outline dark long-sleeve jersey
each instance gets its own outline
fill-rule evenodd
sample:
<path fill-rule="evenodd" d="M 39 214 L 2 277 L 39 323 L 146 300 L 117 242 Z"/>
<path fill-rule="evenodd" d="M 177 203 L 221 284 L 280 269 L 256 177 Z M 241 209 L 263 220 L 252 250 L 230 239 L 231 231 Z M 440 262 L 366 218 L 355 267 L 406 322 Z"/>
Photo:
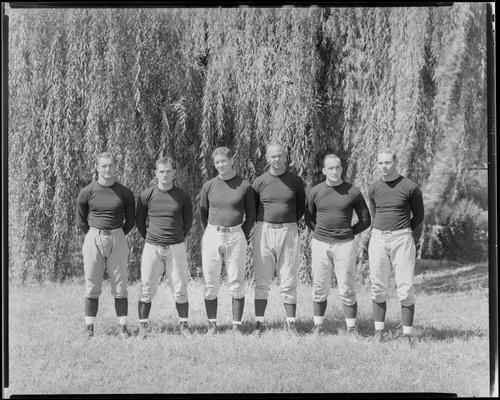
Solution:
<path fill-rule="evenodd" d="M 102 186 L 96 180 L 82 189 L 79 194 L 77 200 L 77 223 L 79 228 L 82 232 L 87 233 L 90 227 L 109 230 L 116 229 L 122 227 L 125 234 L 128 234 L 135 224 L 135 201 L 133 193 L 127 188 L 121 184 L 117 182 L 110 186 Z"/>
<path fill-rule="evenodd" d="M 373 227 L 380 230 L 395 230 L 411 228 L 415 237 L 419 237 L 424 217 L 424 208 L 422 194 L 416 183 L 407 178 L 400 175 L 397 179 L 388 182 L 381 180 L 376 181 L 369 187 L 368 194 L 373 220 Z"/>
<path fill-rule="evenodd" d="M 255 196 L 257 215 L 257 221 L 261 221 L 271 223 L 285 223 L 298 222 L 303 215 L 305 210 L 305 199 L 306 197 L 304 184 L 300 177 L 288 171 L 281 175 L 275 176 L 267 172 L 256 178 L 252 185 L 255 192 Z"/>
<path fill-rule="evenodd" d="M 192 226 L 193 217 L 192 204 L 190 197 L 185 191 L 175 186 L 167 191 L 162 191 L 155 185 L 144 190 L 140 195 L 137 202 L 136 219 L 136 225 L 142 237 L 150 244 L 169 245 L 180 243 L 184 241 Z"/>
<path fill-rule="evenodd" d="M 324 181 L 312 188 L 307 200 L 307 204 L 305 214 L 305 221 L 307 225 L 313 232 L 313 237 L 318 240 L 329 243 L 332 239 L 343 240 L 353 239 L 354 235 L 360 233 L 368 228 L 371 222 L 370 214 L 366 203 L 360 190 L 353 186 L 348 182 L 344 182 L 337 186 L 328 186 Z M 353 209 L 358 217 L 358 222 L 352 227 Z"/>
<path fill-rule="evenodd" d="M 201 223 L 205 229 L 208 223 L 226 227 L 232 227 L 241 224 L 244 233 L 247 239 L 255 222 L 255 202 L 253 190 L 249 182 L 237 175 L 230 179 L 224 180 L 218 176 L 206 182 L 203 186 L 200 197 L 201 206 L 200 209 Z"/>

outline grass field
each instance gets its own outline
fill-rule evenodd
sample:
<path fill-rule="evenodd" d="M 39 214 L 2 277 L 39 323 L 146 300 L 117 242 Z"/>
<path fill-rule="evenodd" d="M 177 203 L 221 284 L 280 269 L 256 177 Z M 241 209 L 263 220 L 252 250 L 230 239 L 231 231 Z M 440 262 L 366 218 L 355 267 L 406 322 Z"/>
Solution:
<path fill-rule="evenodd" d="M 267 323 L 273 330 L 259 337 L 249 335 L 253 324 L 253 290 L 248 289 L 243 335 L 233 335 L 230 330 L 230 300 L 227 287 L 223 286 L 219 298 L 219 322 L 222 332 L 212 337 L 205 336 L 206 325 L 201 281 L 193 281 L 190 285 L 190 327 L 194 334 L 186 338 L 178 335 L 174 304 L 166 285 L 162 284 L 153 304 L 150 321 L 154 332 L 149 339 L 141 339 L 136 336 L 124 341 L 115 336 L 115 322 L 113 302 L 106 283 L 101 298 L 95 337 L 89 340 L 82 337 L 83 323 L 83 286 L 79 281 L 62 285 L 10 286 L 9 302 L 10 386 L 3 395 L 42 393 L 46 394 L 103 393 L 322 392 L 432 392 L 455 393 L 461 396 L 489 396 L 489 361 L 487 267 L 483 265 L 457 267 L 439 263 L 419 263 L 416 273 L 417 300 L 415 320 L 416 345 L 411 347 L 400 339 L 399 307 L 394 299 L 389 302 L 386 325 L 389 331 L 389 341 L 376 344 L 371 337 L 373 328 L 368 287 L 360 287 L 358 296 L 360 337 L 356 339 L 343 334 L 344 325 L 336 289 L 331 291 L 326 318 L 327 335 L 314 337 L 307 333 L 312 326 L 311 287 L 300 287 L 297 314 L 300 337 L 291 337 L 282 328 L 284 312 L 278 290 L 273 289 L 266 314 Z M 129 293 L 129 316 L 131 329 L 135 335 L 138 329 L 137 312 L 138 285 L 133 285 Z"/>

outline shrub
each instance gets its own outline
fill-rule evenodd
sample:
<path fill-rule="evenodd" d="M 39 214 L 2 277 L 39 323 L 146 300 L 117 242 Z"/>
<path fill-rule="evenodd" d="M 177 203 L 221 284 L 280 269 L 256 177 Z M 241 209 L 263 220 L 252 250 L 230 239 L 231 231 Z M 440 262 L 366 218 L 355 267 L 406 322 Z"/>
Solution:
<path fill-rule="evenodd" d="M 427 227 L 424 233 L 424 241 L 423 245 L 422 258 L 443 259 L 465 263 L 484 261 L 488 255 L 488 216 L 487 211 L 480 208 L 474 201 L 470 200 L 462 199 L 449 208 L 444 208 L 440 216 L 440 224 L 432 225 Z"/>

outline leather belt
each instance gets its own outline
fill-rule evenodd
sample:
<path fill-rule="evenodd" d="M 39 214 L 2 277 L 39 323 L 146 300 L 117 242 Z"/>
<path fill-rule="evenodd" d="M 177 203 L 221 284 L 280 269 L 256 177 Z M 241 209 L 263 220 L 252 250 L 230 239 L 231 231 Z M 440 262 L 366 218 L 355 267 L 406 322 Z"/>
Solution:
<path fill-rule="evenodd" d="M 279 229 L 284 227 L 284 224 L 282 223 L 268 223 L 268 226 L 273 229 Z"/>
<path fill-rule="evenodd" d="M 122 228 L 110 229 L 100 229 L 92 227 L 90 227 L 90 231 L 91 230 L 95 231 L 102 235 L 107 236 L 111 236 L 113 231 L 120 229 Z"/>
<path fill-rule="evenodd" d="M 412 230 L 409 228 L 405 228 L 397 230 L 382 230 L 375 228 L 373 228 L 373 231 L 380 234 L 385 237 L 402 234 L 408 233 L 412 233 Z"/>

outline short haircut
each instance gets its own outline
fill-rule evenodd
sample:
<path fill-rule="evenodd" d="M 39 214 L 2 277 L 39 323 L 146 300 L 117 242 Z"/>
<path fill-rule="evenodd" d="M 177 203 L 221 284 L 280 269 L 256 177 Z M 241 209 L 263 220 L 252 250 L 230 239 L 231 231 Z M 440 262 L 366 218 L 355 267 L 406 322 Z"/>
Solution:
<path fill-rule="evenodd" d="M 380 148 L 377 154 L 379 155 L 382 154 L 391 154 L 393 162 L 396 162 L 397 160 L 397 156 L 393 149 L 389 147 L 384 147 Z"/>
<path fill-rule="evenodd" d="M 105 151 L 107 152 L 102 152 L 96 156 L 96 164 L 98 167 L 100 159 L 109 159 L 113 160 L 113 162 L 116 166 L 116 160 L 112 153 Z"/>
<path fill-rule="evenodd" d="M 212 158 L 214 159 L 216 155 L 223 155 L 228 158 L 232 158 L 234 155 L 233 151 L 226 147 L 219 147 L 215 149 L 212 154 Z"/>
<path fill-rule="evenodd" d="M 331 159 L 338 159 L 342 166 L 342 160 L 337 155 L 333 153 L 328 153 L 330 154 L 326 154 L 323 159 L 323 167 L 325 166 L 326 160 Z"/>
<path fill-rule="evenodd" d="M 274 142 L 269 142 L 266 146 L 266 155 L 271 147 L 277 147 L 281 149 L 282 153 L 286 155 L 285 147 L 281 143 L 272 141 Z"/>
<path fill-rule="evenodd" d="M 155 168 L 158 169 L 159 165 L 164 165 L 171 164 L 169 165 L 173 168 L 171 169 L 175 169 L 175 167 L 173 159 L 170 157 L 160 157 L 155 163 Z"/>

